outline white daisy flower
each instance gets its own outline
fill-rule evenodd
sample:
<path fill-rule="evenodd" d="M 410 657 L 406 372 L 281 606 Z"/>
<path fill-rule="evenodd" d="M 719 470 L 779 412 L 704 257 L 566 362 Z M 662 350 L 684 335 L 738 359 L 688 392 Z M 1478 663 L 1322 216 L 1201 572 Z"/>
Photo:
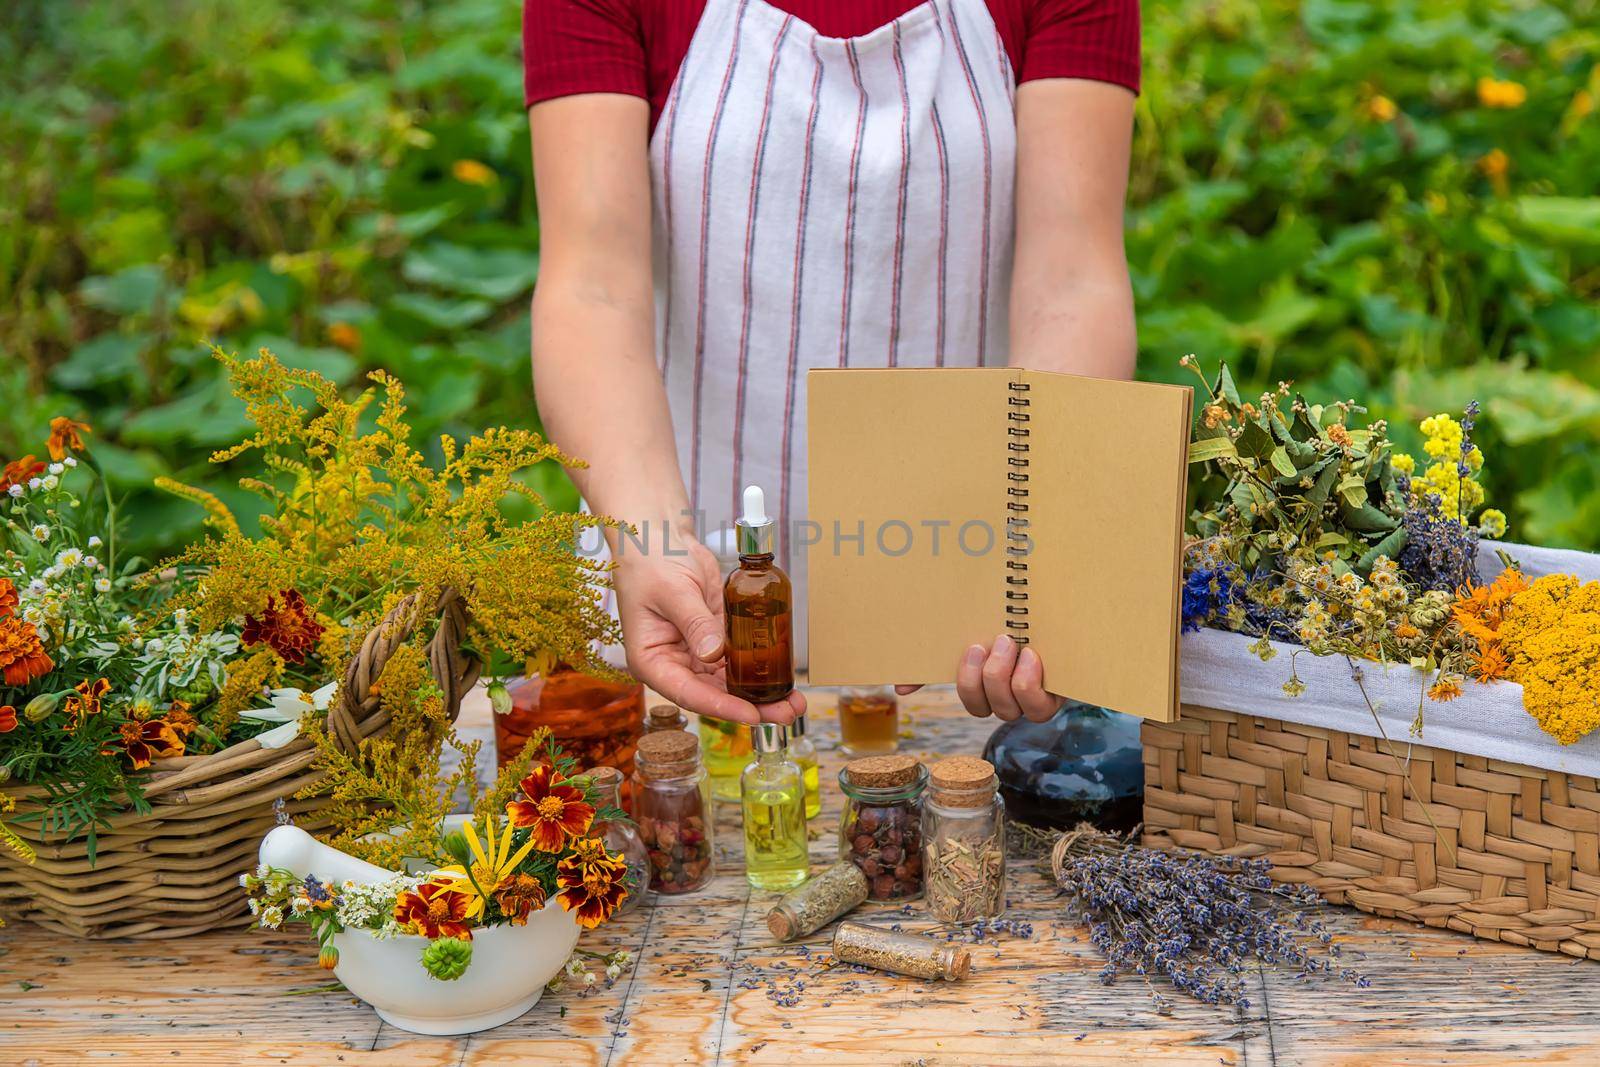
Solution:
<path fill-rule="evenodd" d="M 112 589 L 112 583 L 110 579 L 103 577 L 95 579 L 94 587 L 98 593 L 109 593 Z"/>
<path fill-rule="evenodd" d="M 37 491 L 42 485 L 41 479 L 37 477 L 31 477 L 28 482 L 28 488 L 31 490 Z"/>
<path fill-rule="evenodd" d="M 51 528 L 44 524 L 36 524 L 31 528 L 31 533 L 35 540 L 42 543 L 48 540 L 51 534 Z"/>
<path fill-rule="evenodd" d="M 24 495 L 26 491 L 23 485 L 19 484 L 14 484 L 8 487 L 7 491 L 10 496 L 14 498 L 20 498 Z"/>
<path fill-rule="evenodd" d="M 51 463 L 48 468 L 48 473 L 55 475 L 59 475 L 63 473 L 65 469 L 64 465 L 59 462 Z"/>
<path fill-rule="evenodd" d="M 62 461 L 64 466 L 68 468 L 74 468 L 78 465 L 78 461 L 73 457 L 69 455 Z"/>
<path fill-rule="evenodd" d="M 56 558 L 56 565 L 61 568 L 66 569 L 78 566 L 85 560 L 82 551 L 73 546 L 61 551 Z"/>
<path fill-rule="evenodd" d="M 87 546 L 90 548 L 97 548 L 102 546 L 103 542 L 101 538 L 97 535 L 91 535 L 87 540 Z"/>
<path fill-rule="evenodd" d="M 42 487 L 47 490 L 54 490 L 59 484 L 59 478 L 52 474 L 44 477 L 40 483 Z"/>
<path fill-rule="evenodd" d="M 82 560 L 82 565 L 89 569 L 96 569 L 100 566 L 97 557 L 90 555 L 85 555 Z"/>

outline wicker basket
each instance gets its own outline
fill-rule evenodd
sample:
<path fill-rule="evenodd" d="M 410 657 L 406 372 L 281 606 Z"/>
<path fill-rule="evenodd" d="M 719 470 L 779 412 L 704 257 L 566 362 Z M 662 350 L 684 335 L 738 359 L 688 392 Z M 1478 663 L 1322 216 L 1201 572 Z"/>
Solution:
<path fill-rule="evenodd" d="M 1551 952 L 1600 959 L 1600 791 L 1594 778 L 1548 771 L 1435 749 L 1383 740 L 1185 704 L 1179 722 L 1143 724 L 1146 844 L 1267 858 L 1278 881 L 1312 884 L 1329 900 L 1382 916 L 1406 919 Z"/>
<path fill-rule="evenodd" d="M 175 937 L 243 923 L 247 916 L 246 900 L 238 887 L 238 876 L 252 867 L 261 837 L 276 824 L 280 811 L 308 830 L 321 829 L 322 798 L 296 800 L 293 795 L 318 781 L 311 742 L 301 736 L 281 748 L 262 748 L 254 738 L 213 754 L 160 760 L 144 783 L 150 812 L 117 814 L 98 835 L 96 859 L 89 861 L 85 840 L 64 841 L 25 820 L 45 793 L 40 785 L 11 790 L 19 808 L 8 824 L 38 850 L 32 865 L 0 848 L 0 911 L 54 930 L 85 938 Z M 341 686 L 341 698 L 328 709 L 331 736 L 348 751 L 389 722 L 371 688 L 395 648 L 409 639 L 418 621 L 413 597 L 406 597 L 367 635 Z M 427 652 L 452 720 L 482 665 L 461 650 L 468 617 L 458 592 L 447 588 L 434 607 L 440 622 Z"/>

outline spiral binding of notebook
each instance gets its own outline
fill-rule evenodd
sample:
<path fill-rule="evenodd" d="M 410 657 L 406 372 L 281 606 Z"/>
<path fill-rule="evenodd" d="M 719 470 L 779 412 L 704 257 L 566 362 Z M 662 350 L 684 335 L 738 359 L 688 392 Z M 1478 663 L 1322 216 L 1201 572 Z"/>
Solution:
<path fill-rule="evenodd" d="M 1006 527 L 1006 630 L 1019 646 L 1028 644 L 1028 608 L 1029 496 L 1030 398 L 1025 395 L 1031 387 L 1029 383 L 1014 380 L 1009 383 L 1008 442 L 1008 493 Z"/>

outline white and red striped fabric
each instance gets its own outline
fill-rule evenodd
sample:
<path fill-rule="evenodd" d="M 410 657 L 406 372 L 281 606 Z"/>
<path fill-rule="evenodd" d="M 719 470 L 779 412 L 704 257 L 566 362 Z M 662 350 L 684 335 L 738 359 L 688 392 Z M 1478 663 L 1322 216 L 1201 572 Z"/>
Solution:
<path fill-rule="evenodd" d="M 762 484 L 785 532 L 806 516 L 805 372 L 812 367 L 1004 365 L 1012 242 L 1015 138 L 1012 70 L 984 0 L 931 0 L 864 37 L 829 38 L 762 0 L 709 0 L 650 143 L 654 186 L 658 354 L 668 391 L 682 470 L 693 502 L 712 530 L 732 523 L 744 484 Z M 805 565 L 780 536 L 779 551 L 796 587 L 798 653 L 804 662 Z"/>

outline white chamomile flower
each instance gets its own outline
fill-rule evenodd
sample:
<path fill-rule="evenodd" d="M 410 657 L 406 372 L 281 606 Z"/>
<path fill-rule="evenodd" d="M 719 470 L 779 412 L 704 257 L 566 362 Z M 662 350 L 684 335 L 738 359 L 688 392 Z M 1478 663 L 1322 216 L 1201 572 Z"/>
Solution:
<path fill-rule="evenodd" d="M 62 461 L 64 466 L 69 469 L 74 468 L 78 465 L 78 461 L 73 457 L 69 455 Z"/>
<path fill-rule="evenodd" d="M 109 593 L 112 589 L 112 583 L 110 579 L 103 577 L 95 579 L 94 586 L 97 592 L 104 593 Z"/>
<path fill-rule="evenodd" d="M 259 917 L 261 926 L 275 929 L 282 925 L 283 913 L 280 907 L 273 905 L 267 905 L 261 909 Z"/>
<path fill-rule="evenodd" d="M 41 487 L 47 490 L 54 490 L 59 484 L 59 478 L 54 474 L 45 476 L 41 481 Z"/>
<path fill-rule="evenodd" d="M 66 569 L 78 566 L 85 560 L 82 551 L 73 546 L 59 552 L 56 558 L 56 565 L 61 568 Z"/>
<path fill-rule="evenodd" d="M 42 573 L 42 577 L 47 581 L 53 580 L 61 574 L 61 569 L 57 566 L 53 565 L 46 568 Z"/>
<path fill-rule="evenodd" d="M 8 494 L 14 498 L 20 498 L 25 495 L 26 490 L 22 484 L 13 484 L 7 488 Z"/>
<path fill-rule="evenodd" d="M 102 546 L 103 542 L 101 538 L 97 535 L 91 535 L 87 540 L 87 546 L 90 548 L 97 548 Z"/>
<path fill-rule="evenodd" d="M 27 483 L 30 490 L 36 491 L 41 488 L 42 482 L 40 478 L 36 477 L 31 477 Z"/>
<path fill-rule="evenodd" d="M 85 568 L 92 569 L 98 569 L 100 564 L 96 556 L 90 555 L 85 555 L 82 560 L 82 564 Z"/>
<path fill-rule="evenodd" d="M 51 528 L 44 524 L 36 524 L 31 528 L 31 533 L 35 540 L 42 543 L 48 540 L 51 534 Z"/>
<path fill-rule="evenodd" d="M 583 962 L 579 958 L 575 956 L 568 961 L 564 968 L 566 973 L 571 976 L 575 977 L 584 972 Z"/>
<path fill-rule="evenodd" d="M 48 473 L 55 475 L 59 475 L 63 473 L 65 469 L 64 465 L 59 462 L 49 464 Z"/>
<path fill-rule="evenodd" d="M 28 585 L 28 591 L 35 596 L 44 594 L 47 589 L 47 584 L 42 578 L 33 578 Z"/>
<path fill-rule="evenodd" d="M 595 985 L 597 981 L 596 975 L 591 972 L 584 972 L 584 983 L 585 987 L 591 987 Z"/>
<path fill-rule="evenodd" d="M 255 898 L 250 898 L 247 903 L 250 911 L 252 915 L 258 915 L 261 909 L 261 905 L 259 900 Z"/>

